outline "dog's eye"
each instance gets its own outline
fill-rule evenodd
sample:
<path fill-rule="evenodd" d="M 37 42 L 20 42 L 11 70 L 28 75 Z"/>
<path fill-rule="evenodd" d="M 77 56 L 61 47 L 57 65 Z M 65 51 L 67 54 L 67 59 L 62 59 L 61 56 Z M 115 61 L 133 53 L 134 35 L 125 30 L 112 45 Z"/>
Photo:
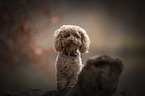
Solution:
<path fill-rule="evenodd" d="M 66 38 L 70 37 L 70 34 L 68 34 L 63 37 Z"/>
<path fill-rule="evenodd" d="M 74 34 L 74 37 L 79 38 L 81 38 L 76 34 Z"/>

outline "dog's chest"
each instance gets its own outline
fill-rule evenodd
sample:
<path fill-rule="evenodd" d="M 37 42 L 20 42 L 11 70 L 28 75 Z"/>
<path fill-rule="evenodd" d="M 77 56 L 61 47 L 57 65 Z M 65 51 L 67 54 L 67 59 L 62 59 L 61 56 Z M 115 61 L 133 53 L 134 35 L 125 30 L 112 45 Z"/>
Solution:
<path fill-rule="evenodd" d="M 64 74 L 69 73 L 67 74 L 79 73 L 81 70 L 82 66 L 82 62 L 80 56 L 81 55 L 75 56 L 68 56 L 63 54 L 59 54 L 56 61 L 57 70 L 61 70 L 59 71 L 66 73 Z"/>

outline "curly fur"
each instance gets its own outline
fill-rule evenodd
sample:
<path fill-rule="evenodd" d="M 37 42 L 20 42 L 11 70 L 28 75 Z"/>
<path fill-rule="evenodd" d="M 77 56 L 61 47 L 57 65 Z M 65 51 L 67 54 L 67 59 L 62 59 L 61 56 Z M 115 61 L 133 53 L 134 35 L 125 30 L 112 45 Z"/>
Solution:
<path fill-rule="evenodd" d="M 89 52 L 88 51 L 90 43 L 90 40 L 85 30 L 82 28 L 78 26 L 72 25 L 63 25 L 60 29 L 56 30 L 54 36 L 54 46 L 56 50 L 58 53 L 56 60 L 56 68 L 57 72 L 56 73 L 57 89 L 60 90 L 66 87 L 67 86 L 74 86 L 76 84 L 78 77 L 78 76 L 82 69 L 83 65 L 82 66 L 81 53 Z"/>

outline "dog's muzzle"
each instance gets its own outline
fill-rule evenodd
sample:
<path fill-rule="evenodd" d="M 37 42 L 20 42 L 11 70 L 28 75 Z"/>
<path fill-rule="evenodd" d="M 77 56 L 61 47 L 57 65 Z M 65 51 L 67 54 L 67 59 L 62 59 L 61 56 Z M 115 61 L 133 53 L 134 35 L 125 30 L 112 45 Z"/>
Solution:
<path fill-rule="evenodd" d="M 74 57 L 78 55 L 77 50 L 70 51 L 66 51 L 64 48 L 64 51 L 65 55 Z"/>

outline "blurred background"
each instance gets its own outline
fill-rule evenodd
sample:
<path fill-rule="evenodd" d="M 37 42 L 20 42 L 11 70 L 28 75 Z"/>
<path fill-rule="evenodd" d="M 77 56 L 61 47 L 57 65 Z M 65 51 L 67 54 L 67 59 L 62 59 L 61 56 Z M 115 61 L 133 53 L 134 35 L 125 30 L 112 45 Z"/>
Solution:
<path fill-rule="evenodd" d="M 54 89 L 56 88 L 55 75 L 55 59 L 58 53 L 53 49 L 54 42 L 53 44 L 54 36 L 53 38 L 54 31 L 58 29 L 61 26 L 65 24 L 79 25 L 86 30 L 90 38 L 91 42 L 89 53 L 83 54 L 82 55 L 83 64 L 85 65 L 86 60 L 90 57 L 95 55 L 104 54 L 108 54 L 113 57 L 117 57 L 121 58 L 123 62 L 125 67 L 121 76 L 120 81 L 119 88 L 125 90 L 133 96 L 137 96 L 142 95 L 145 88 L 145 43 L 145 3 L 141 0 L 89 0 L 1 0 L 0 3 L 0 89 L 8 89 L 6 88 L 14 89 L 18 88 L 27 89 L 37 88 Z"/>

